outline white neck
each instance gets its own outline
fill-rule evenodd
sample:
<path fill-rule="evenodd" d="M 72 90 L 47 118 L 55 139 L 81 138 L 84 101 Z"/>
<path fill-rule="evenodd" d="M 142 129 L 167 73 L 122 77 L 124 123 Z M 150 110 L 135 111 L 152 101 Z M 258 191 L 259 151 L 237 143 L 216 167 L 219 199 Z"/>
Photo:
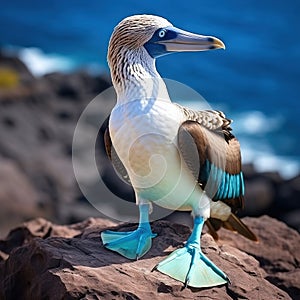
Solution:
<path fill-rule="evenodd" d="M 136 50 L 126 50 L 118 55 L 119 59 L 117 59 L 113 62 L 110 63 L 113 84 L 117 93 L 117 105 L 137 100 L 142 101 L 146 101 L 149 99 L 158 99 L 166 101 L 170 101 L 166 86 L 156 69 L 155 64 L 155 60 L 150 56 L 146 50 L 143 47 Z"/>

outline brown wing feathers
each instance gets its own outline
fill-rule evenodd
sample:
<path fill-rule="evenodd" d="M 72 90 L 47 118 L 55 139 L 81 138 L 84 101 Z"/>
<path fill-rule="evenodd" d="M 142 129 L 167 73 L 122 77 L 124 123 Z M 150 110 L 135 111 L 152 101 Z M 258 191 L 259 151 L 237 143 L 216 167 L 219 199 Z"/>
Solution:
<path fill-rule="evenodd" d="M 227 229 L 238 232 L 250 240 L 257 241 L 255 234 L 234 214 L 239 208 L 243 208 L 244 202 L 243 196 L 244 190 L 241 169 L 241 161 L 240 146 L 238 140 L 232 135 L 230 125 L 231 121 L 225 118 L 224 114 L 220 112 L 210 111 L 204 111 L 205 121 L 200 120 L 202 112 L 195 112 L 191 113 L 191 110 L 186 110 L 185 114 L 194 119 L 183 123 L 179 130 L 178 137 L 179 148 L 185 161 L 199 183 L 204 189 L 207 184 L 205 170 L 209 172 L 213 169 L 209 168 L 213 165 L 228 175 L 222 177 L 228 180 L 222 184 L 227 185 L 234 184 L 234 187 L 227 187 L 227 189 L 240 189 L 226 195 L 230 195 L 234 195 L 234 197 L 215 199 L 213 200 L 221 200 L 231 207 L 232 212 L 228 219 L 224 222 L 220 220 L 211 218 L 206 223 L 212 236 L 216 239 L 218 239 L 217 231 L 221 226 Z M 215 128 L 207 121 L 207 114 L 215 114 L 219 119 L 223 117 L 223 122 L 214 122 Z M 211 193 L 216 192 L 216 187 L 214 186 Z M 218 196 L 227 194 L 218 192 L 217 195 Z"/>
<path fill-rule="evenodd" d="M 218 133 L 217 134 L 201 125 L 197 122 L 191 121 L 186 121 L 181 126 L 179 130 L 178 137 L 179 148 L 185 161 L 190 169 L 192 169 L 193 174 L 198 176 L 196 178 L 202 186 L 206 186 L 206 179 L 205 169 L 207 164 L 212 164 L 223 172 L 233 175 L 237 175 L 241 173 L 241 159 L 239 145 L 238 141 L 232 136 L 231 140 L 226 141 L 222 135 Z M 235 209 L 243 207 L 242 198 L 241 198 L 238 205 Z M 225 197 L 220 200 L 226 200 L 226 197 Z M 240 198 L 240 194 L 239 196 L 235 198 Z M 195 159 L 197 155 L 197 159 Z"/>

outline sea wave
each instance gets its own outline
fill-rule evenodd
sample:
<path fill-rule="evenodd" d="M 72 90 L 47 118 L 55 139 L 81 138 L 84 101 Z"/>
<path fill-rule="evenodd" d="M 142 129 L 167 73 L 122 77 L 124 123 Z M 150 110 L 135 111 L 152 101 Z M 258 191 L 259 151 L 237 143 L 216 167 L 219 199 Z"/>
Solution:
<path fill-rule="evenodd" d="M 36 76 L 40 76 L 49 73 L 57 71 L 67 72 L 71 71 L 76 68 L 76 64 L 70 59 L 61 55 L 53 53 L 45 54 L 41 49 L 37 48 L 24 48 L 19 51 L 19 56 L 22 61 L 26 64 L 32 73 Z"/>
<path fill-rule="evenodd" d="M 237 114 L 234 120 L 235 125 L 236 123 L 235 133 L 239 134 L 256 135 L 260 135 L 276 131 L 281 127 L 284 122 L 284 118 L 278 115 L 276 116 L 266 116 L 263 112 L 259 111 L 248 111 Z"/>
<path fill-rule="evenodd" d="M 275 171 L 279 172 L 281 176 L 287 179 L 291 178 L 300 174 L 300 163 L 299 158 L 283 155 L 275 150 L 277 149 L 276 144 L 281 142 L 279 133 L 285 122 L 284 117 L 279 115 L 266 116 L 262 111 L 246 111 L 233 114 L 234 124 L 234 133 L 238 138 L 240 140 L 243 163 L 252 163 L 259 172 Z M 275 135 L 279 136 L 278 138 L 274 138 Z"/>
<path fill-rule="evenodd" d="M 252 142 L 241 138 L 241 150 L 243 163 L 250 163 L 254 165 L 255 169 L 259 172 L 277 172 L 285 179 L 289 179 L 294 177 L 300 174 L 300 162 L 295 158 L 285 156 L 277 155 L 275 154 L 267 143 L 258 148 L 254 147 Z"/>
<path fill-rule="evenodd" d="M 77 68 L 78 64 L 75 61 L 68 57 L 60 54 L 54 53 L 44 53 L 41 49 L 34 47 L 25 48 L 21 47 L 9 46 L 5 46 L 3 50 L 4 51 L 9 54 L 18 56 L 26 65 L 31 72 L 35 76 L 41 76 L 49 73 L 58 71 L 59 72 L 69 72 Z"/>

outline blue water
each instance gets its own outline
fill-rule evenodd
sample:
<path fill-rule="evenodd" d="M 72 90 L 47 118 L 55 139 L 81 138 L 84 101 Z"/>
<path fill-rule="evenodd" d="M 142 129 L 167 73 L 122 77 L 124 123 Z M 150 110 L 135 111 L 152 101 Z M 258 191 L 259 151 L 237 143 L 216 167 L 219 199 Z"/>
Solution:
<path fill-rule="evenodd" d="M 53 0 L 45 2 L 34 0 L 15 0 L 1 4 L 0 19 L 0 46 L 10 45 L 23 47 L 23 57 L 37 74 L 58 69 L 69 69 L 78 66 L 88 65 L 99 71 L 108 71 L 106 60 L 106 51 L 109 38 L 114 26 L 127 15 L 146 13 L 161 15 L 178 27 L 198 33 L 214 35 L 222 39 L 226 45 L 226 51 L 214 51 L 199 53 L 189 53 L 170 55 L 159 59 L 156 65 L 163 76 L 185 83 L 202 94 L 212 107 L 224 110 L 229 117 L 235 119 L 233 127 L 242 144 L 244 161 L 253 161 L 261 170 L 274 169 L 282 171 L 287 177 L 299 173 L 300 159 L 299 113 L 300 109 L 300 41 L 299 37 L 300 19 L 300 2 L 293 0 L 282 1 L 260 0 L 242 1 L 232 0 L 188 1 L 168 0 L 155 1 L 125 0 L 104 1 L 88 0 Z M 31 49 L 34 46 L 42 51 Z"/>

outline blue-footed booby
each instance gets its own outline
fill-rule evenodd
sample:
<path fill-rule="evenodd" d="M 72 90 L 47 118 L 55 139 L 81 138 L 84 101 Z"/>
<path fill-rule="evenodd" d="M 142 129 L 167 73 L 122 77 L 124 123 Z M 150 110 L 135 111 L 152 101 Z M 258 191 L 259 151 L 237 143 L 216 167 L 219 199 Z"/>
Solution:
<path fill-rule="evenodd" d="M 133 187 L 136 202 L 139 206 L 140 216 L 138 228 L 131 232 L 123 232 L 105 231 L 100 234 L 105 247 L 130 259 L 139 259 L 151 248 L 152 239 L 157 235 L 150 230 L 149 215 L 151 211 L 151 202 L 168 209 L 192 211 L 194 218 L 194 226 L 191 234 L 184 247 L 176 250 L 154 268 L 182 282 L 187 286 L 198 287 L 207 287 L 225 284 L 229 282 L 228 276 L 201 252 L 200 241 L 203 224 L 206 220 L 213 234 L 221 226 L 238 232 L 250 239 L 256 241 L 256 237 L 252 232 L 235 214 L 238 208 L 243 207 L 244 184 L 241 169 L 241 159 L 239 143 L 232 133 L 231 122 L 222 112 L 213 110 L 195 111 L 172 102 L 165 84 L 155 67 L 156 58 L 170 53 L 189 51 L 202 51 L 225 48 L 224 42 L 215 37 L 195 34 L 177 28 L 164 18 L 151 15 L 134 15 L 124 19 L 115 27 L 109 43 L 108 54 L 108 62 L 111 72 L 112 81 L 117 94 L 117 102 L 110 115 L 109 119 L 102 127 L 107 154 L 118 171 Z"/>

